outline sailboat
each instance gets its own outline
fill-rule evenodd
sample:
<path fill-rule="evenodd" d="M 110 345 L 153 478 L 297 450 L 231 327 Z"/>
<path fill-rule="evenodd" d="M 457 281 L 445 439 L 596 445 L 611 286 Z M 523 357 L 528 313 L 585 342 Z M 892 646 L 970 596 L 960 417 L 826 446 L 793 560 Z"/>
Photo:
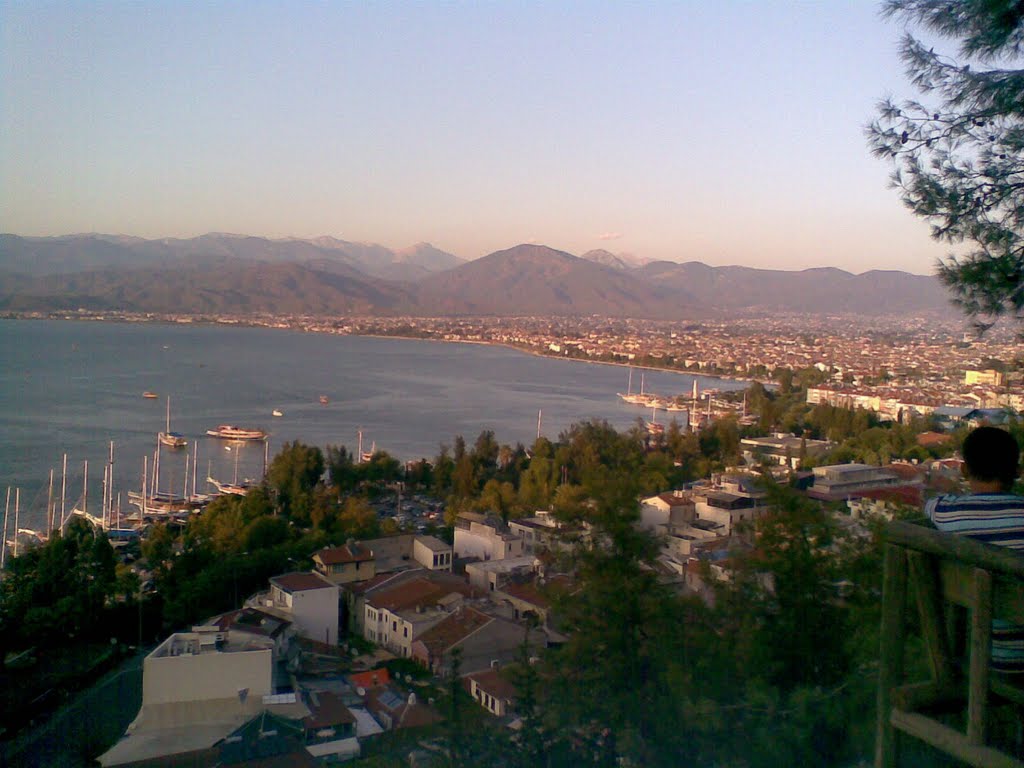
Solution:
<path fill-rule="evenodd" d="M 646 423 L 646 427 L 649 434 L 654 435 L 658 435 L 664 433 L 665 429 L 665 425 L 657 423 L 657 405 L 652 406 L 652 420 Z"/>
<path fill-rule="evenodd" d="M 644 384 L 643 386 L 644 372 L 641 373 L 641 390 L 639 394 L 633 394 L 631 389 L 632 385 L 632 376 L 633 370 L 630 366 L 627 390 L 626 394 L 619 393 L 619 397 L 625 402 L 632 404 L 639 404 L 643 405 L 647 403 L 647 397 L 643 394 Z"/>
<path fill-rule="evenodd" d="M 187 439 L 180 433 L 171 431 L 169 426 L 170 418 L 170 398 L 168 395 L 167 400 L 166 423 L 165 430 L 160 432 L 158 436 L 160 442 L 165 445 L 174 448 L 179 448 L 187 446 Z"/>

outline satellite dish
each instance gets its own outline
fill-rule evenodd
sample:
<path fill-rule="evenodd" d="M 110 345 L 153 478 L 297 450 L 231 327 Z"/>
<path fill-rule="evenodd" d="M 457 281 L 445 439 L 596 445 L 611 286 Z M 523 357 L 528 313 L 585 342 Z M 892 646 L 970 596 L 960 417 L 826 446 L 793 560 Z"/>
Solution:
<path fill-rule="evenodd" d="M 361 697 L 365 696 L 366 695 L 366 691 L 365 690 L 362 686 L 358 686 L 356 689 L 356 693 Z"/>

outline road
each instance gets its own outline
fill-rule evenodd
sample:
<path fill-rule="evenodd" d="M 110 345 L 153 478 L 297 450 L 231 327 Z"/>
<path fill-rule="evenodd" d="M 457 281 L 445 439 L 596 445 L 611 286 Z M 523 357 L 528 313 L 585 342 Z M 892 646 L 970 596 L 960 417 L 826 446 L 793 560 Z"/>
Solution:
<path fill-rule="evenodd" d="M 93 759 L 107 749 L 120 737 L 137 713 L 141 704 L 142 686 L 142 663 L 145 655 L 140 653 L 124 662 L 121 666 L 106 675 L 90 688 L 80 692 L 45 723 L 22 734 L 11 742 L 0 747 L 0 766 L 7 768 L 83 768 L 94 765 Z"/>

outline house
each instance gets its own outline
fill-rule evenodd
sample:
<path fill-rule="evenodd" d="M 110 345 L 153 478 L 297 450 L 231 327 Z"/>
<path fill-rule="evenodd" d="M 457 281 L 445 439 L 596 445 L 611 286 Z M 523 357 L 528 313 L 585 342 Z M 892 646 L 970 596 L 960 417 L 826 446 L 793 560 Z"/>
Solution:
<path fill-rule="evenodd" d="M 534 555 L 479 562 L 466 563 L 466 574 L 470 585 L 484 592 L 491 592 L 498 589 L 514 576 L 532 573 L 538 567 L 538 560 Z"/>
<path fill-rule="evenodd" d="M 512 534 L 522 539 L 523 543 L 522 555 L 533 555 L 547 551 L 554 551 L 570 547 L 572 539 L 588 535 L 586 530 L 567 526 L 556 520 L 548 511 L 537 511 L 533 517 L 522 518 L 509 520 L 508 525 Z"/>
<path fill-rule="evenodd" d="M 315 567 L 317 571 L 338 585 L 369 580 L 380 574 L 392 573 L 419 567 L 437 571 L 451 571 L 453 559 L 453 548 L 436 537 L 407 533 L 359 541 L 350 540 L 342 547 L 328 547 L 314 554 Z"/>
<path fill-rule="evenodd" d="M 439 622 L 461 605 L 465 598 L 474 594 L 474 590 L 462 579 L 445 574 L 425 571 L 415 577 L 376 591 L 366 597 L 364 602 L 363 639 L 383 646 L 397 655 L 410 658 L 414 641 L 425 631 Z"/>
<path fill-rule="evenodd" d="M 766 493 L 757 486 L 755 478 L 747 475 L 723 475 L 713 478 L 711 485 L 692 489 L 696 517 L 690 525 L 698 530 L 709 531 L 721 536 L 729 536 L 733 534 L 737 525 L 746 521 L 753 521 L 767 509 L 764 503 Z"/>
<path fill-rule="evenodd" d="M 494 667 L 478 672 L 472 673 L 466 676 L 466 680 L 469 684 L 470 695 L 486 710 L 497 717 L 503 717 L 513 713 L 517 692 L 515 687 L 509 680 L 507 676 L 507 670 L 499 667 Z"/>
<path fill-rule="evenodd" d="M 266 638 L 272 642 L 274 662 L 286 658 L 290 649 L 290 640 L 295 633 L 289 621 L 252 607 L 244 607 L 208 619 L 204 624 L 217 626 L 221 632 L 229 632 L 231 637 L 239 642 L 249 640 L 254 642 L 256 638 Z"/>
<path fill-rule="evenodd" d="M 769 437 L 745 438 L 740 439 L 740 447 L 744 461 L 750 465 L 757 465 L 765 461 L 793 469 L 797 469 L 805 458 L 819 458 L 827 453 L 832 444 L 827 441 L 809 439 L 788 434 L 777 433 Z"/>
<path fill-rule="evenodd" d="M 524 554 L 524 543 L 521 537 L 512 533 L 508 525 L 497 518 L 476 513 L 463 512 L 456 519 L 454 529 L 454 551 L 457 558 L 474 558 L 485 561 L 519 557 Z"/>
<path fill-rule="evenodd" d="M 451 666 L 452 652 L 459 649 L 461 673 L 475 672 L 515 661 L 521 654 L 524 640 L 531 654 L 547 646 L 547 636 L 543 630 L 487 613 L 468 604 L 423 634 L 413 647 L 413 656 L 435 674 L 446 675 Z"/>
<path fill-rule="evenodd" d="M 367 708 L 387 731 L 431 725 L 441 722 L 442 718 L 435 709 L 420 702 L 414 692 L 404 696 L 390 686 L 368 691 L 366 697 Z"/>
<path fill-rule="evenodd" d="M 273 577 L 269 580 L 270 588 L 267 592 L 259 593 L 246 601 L 246 606 L 255 608 L 291 622 L 299 636 L 329 646 L 337 645 L 339 638 L 339 587 L 317 572 L 293 572 Z"/>
<path fill-rule="evenodd" d="M 659 533 L 665 533 L 671 524 L 680 525 L 686 522 L 691 522 L 696 516 L 694 497 L 681 489 L 672 491 L 641 499 L 640 524 L 644 529 Z"/>
<path fill-rule="evenodd" d="M 311 713 L 302 720 L 304 742 L 308 753 L 315 757 L 330 761 L 347 760 L 360 756 L 360 746 L 356 736 L 356 717 L 345 705 L 338 694 L 328 691 L 308 691 L 305 696 Z"/>
<path fill-rule="evenodd" d="M 376 574 L 374 552 L 368 547 L 352 540 L 340 547 L 327 547 L 317 552 L 313 556 L 315 570 L 334 584 L 340 584 L 371 579 Z"/>

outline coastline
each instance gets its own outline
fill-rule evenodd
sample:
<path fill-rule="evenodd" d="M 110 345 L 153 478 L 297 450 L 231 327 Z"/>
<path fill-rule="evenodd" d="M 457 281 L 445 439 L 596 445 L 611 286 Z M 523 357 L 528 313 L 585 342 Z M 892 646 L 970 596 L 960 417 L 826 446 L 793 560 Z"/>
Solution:
<path fill-rule="evenodd" d="M 545 359 L 637 369 L 643 371 L 655 371 L 705 379 L 752 383 L 759 383 L 767 387 L 777 386 L 773 380 L 722 373 L 708 373 L 683 368 L 569 356 L 505 342 L 477 339 L 451 339 L 409 334 L 393 333 L 352 332 L 340 333 L 334 330 L 298 325 L 278 319 L 275 323 L 259 322 L 253 318 L 240 318 L 229 320 L 218 320 L 192 316 L 141 315 L 129 316 L 123 313 L 95 313 L 79 317 L 28 312 L 24 313 L 10 313 L 0 318 L 18 321 L 23 320 L 41 320 L 82 322 L 151 323 L 171 325 L 189 325 L 219 327 L 237 327 L 260 328 L 326 335 L 340 335 L 369 338 L 396 339 L 442 343 L 469 344 L 503 348 Z M 438 320 L 441 318 L 409 318 L 413 320 Z M 179 317 L 189 317 L 180 321 Z"/>

